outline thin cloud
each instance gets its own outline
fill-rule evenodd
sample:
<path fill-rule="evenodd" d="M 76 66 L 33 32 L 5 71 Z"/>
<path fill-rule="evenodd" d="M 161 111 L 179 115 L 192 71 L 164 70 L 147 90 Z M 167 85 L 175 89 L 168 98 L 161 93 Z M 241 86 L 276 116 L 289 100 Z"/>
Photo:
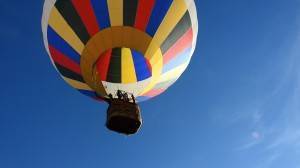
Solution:
<path fill-rule="evenodd" d="M 275 161 L 279 159 L 278 158 L 282 155 L 278 152 L 276 152 L 267 157 L 267 159 L 266 159 L 261 163 L 256 166 L 258 168 L 272 168 L 272 165 L 273 167 Z"/>
<path fill-rule="evenodd" d="M 236 151 L 240 151 L 249 150 L 254 147 L 258 145 L 263 143 L 264 139 L 264 135 L 261 133 L 257 131 L 255 131 L 251 132 L 251 133 L 247 139 L 248 139 L 248 142 L 240 146 L 236 149 Z"/>
<path fill-rule="evenodd" d="M 252 148 L 260 143 L 259 141 L 255 141 L 251 140 L 253 141 L 249 142 L 248 143 L 241 146 L 236 149 L 236 151 L 241 151 L 248 150 Z"/>
<path fill-rule="evenodd" d="M 285 126 L 283 130 L 277 136 L 273 141 L 273 142 L 266 148 L 271 149 L 277 148 L 282 146 L 293 145 L 300 143 L 300 125 L 299 127 L 300 119 L 300 112 L 299 114 L 300 108 L 300 66 L 299 68 L 300 62 L 300 57 L 299 59 L 300 50 L 298 46 L 300 45 L 300 36 L 299 34 L 297 46 L 296 44 L 294 47 L 293 54 L 293 61 L 291 65 L 292 70 L 293 68 L 291 79 L 289 80 L 294 80 L 294 87 L 293 92 L 291 96 L 291 99 L 287 101 L 286 107 L 284 109 L 284 116 Z"/>
<path fill-rule="evenodd" d="M 272 168 L 276 162 L 280 161 L 281 156 L 287 153 L 291 153 L 300 154 L 300 106 L 300 56 L 299 58 L 300 50 L 300 32 L 290 53 L 287 53 L 289 61 L 285 70 L 286 70 L 282 79 L 278 82 L 278 86 L 274 89 L 272 93 L 253 114 L 252 119 L 254 126 L 261 128 L 251 132 L 249 132 L 251 138 L 247 137 L 247 142 L 237 148 L 239 152 L 244 151 L 251 150 L 254 148 L 259 150 L 259 153 L 263 155 L 263 161 L 255 165 L 256 168 Z M 280 109 L 274 115 L 268 111 L 266 104 L 272 105 L 278 97 L 283 97 L 284 94 L 287 97 L 279 105 Z M 275 117 L 279 120 L 267 120 L 267 117 Z"/>
<path fill-rule="evenodd" d="M 258 140 L 261 138 L 261 134 L 259 132 L 255 131 L 253 133 L 252 131 L 252 135 L 251 133 L 253 139 Z"/>

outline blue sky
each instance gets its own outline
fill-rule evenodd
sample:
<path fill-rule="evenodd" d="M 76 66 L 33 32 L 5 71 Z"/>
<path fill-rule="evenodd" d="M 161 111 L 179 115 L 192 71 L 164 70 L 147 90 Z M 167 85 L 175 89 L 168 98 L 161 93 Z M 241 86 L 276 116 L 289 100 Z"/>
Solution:
<path fill-rule="evenodd" d="M 97 168 L 102 167 L 117 168 L 121 167 L 144 168 L 284 168 L 300 168 L 300 22 L 300 0 L 294 0 L 200 0 L 196 1 L 199 19 L 199 34 L 197 47 L 190 66 L 177 83 L 161 96 L 141 104 L 144 120 L 144 124 L 139 134 L 129 137 L 121 136 L 107 131 L 104 126 L 106 105 L 98 103 L 82 95 L 71 88 L 61 79 L 52 66 L 43 46 L 40 23 L 43 1 L 0 0 L 1 73 L 0 130 L 0 167 L 11 168 Z"/>

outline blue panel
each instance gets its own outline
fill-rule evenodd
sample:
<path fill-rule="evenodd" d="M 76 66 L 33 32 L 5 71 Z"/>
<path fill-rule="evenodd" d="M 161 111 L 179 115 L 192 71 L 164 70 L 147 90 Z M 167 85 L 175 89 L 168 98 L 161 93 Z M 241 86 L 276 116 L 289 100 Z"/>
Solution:
<path fill-rule="evenodd" d="M 141 81 L 146 79 L 150 77 L 151 75 L 151 73 L 146 62 L 146 58 L 140 53 L 136 51 L 132 50 L 131 50 L 134 63 L 136 75 L 138 81 Z"/>
<path fill-rule="evenodd" d="M 157 30 L 164 18 L 171 5 L 173 1 L 174 0 L 156 0 L 155 5 L 152 12 L 150 19 L 147 26 L 146 31 L 149 35 L 153 37 L 155 34 Z"/>
<path fill-rule="evenodd" d="M 67 42 L 63 39 L 49 26 L 48 27 L 47 33 L 48 39 L 48 43 L 56 49 L 58 50 L 66 56 L 71 59 L 75 62 L 79 64 L 80 64 L 80 56 Z"/>
<path fill-rule="evenodd" d="M 175 56 L 176 57 L 169 61 L 165 66 L 164 64 L 163 71 L 162 73 L 165 73 L 182 64 L 189 60 L 190 56 L 189 55 L 191 51 L 191 47 L 190 47 L 186 49 L 182 52 Z"/>
<path fill-rule="evenodd" d="M 107 28 L 111 26 L 110 21 L 109 13 L 108 9 L 107 0 L 91 0 L 92 5 L 94 10 L 95 15 L 96 15 L 98 22 L 100 28 L 103 29 Z"/>
<path fill-rule="evenodd" d="M 96 92 L 92 91 L 84 90 L 78 90 L 79 92 L 85 95 L 93 98 L 97 98 Z"/>
<path fill-rule="evenodd" d="M 139 102 L 145 101 L 151 98 L 152 97 L 140 96 L 135 99 Z"/>

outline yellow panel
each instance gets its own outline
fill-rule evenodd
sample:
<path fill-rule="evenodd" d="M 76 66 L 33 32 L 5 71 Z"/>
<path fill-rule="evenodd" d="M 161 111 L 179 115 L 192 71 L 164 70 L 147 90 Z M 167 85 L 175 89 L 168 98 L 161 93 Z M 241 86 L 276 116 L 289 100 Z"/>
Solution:
<path fill-rule="evenodd" d="M 162 71 L 163 63 L 162 55 L 161 50 L 157 50 L 153 57 L 154 58 L 156 59 L 151 59 L 156 61 L 154 63 L 150 62 L 152 66 L 152 75 L 150 84 L 146 87 L 140 95 L 142 95 L 146 93 L 152 89 L 157 83 L 160 77 Z"/>
<path fill-rule="evenodd" d="M 183 16 L 187 10 L 187 8 L 184 0 L 174 0 L 164 19 L 159 27 L 152 40 L 150 45 L 146 53 L 147 58 L 150 60 L 153 55 L 159 47 L 165 40 L 167 37 L 175 27 L 176 25 L 180 20 Z"/>
<path fill-rule="evenodd" d="M 48 21 L 50 26 L 68 43 L 72 46 L 73 49 L 77 51 L 80 55 L 84 48 L 84 45 L 75 33 L 64 19 L 56 8 L 54 7 L 51 13 Z"/>
<path fill-rule="evenodd" d="M 122 26 L 123 24 L 123 0 L 107 0 L 109 11 L 111 26 Z"/>
<path fill-rule="evenodd" d="M 63 77 L 64 80 L 73 87 L 80 90 L 87 90 L 92 91 L 94 90 L 90 88 L 87 84 L 74 80 L 69 78 Z"/>
<path fill-rule="evenodd" d="M 137 81 L 136 76 L 134 65 L 134 62 L 133 62 L 131 50 L 128 48 L 122 48 L 122 59 L 121 57 L 122 63 L 122 71 L 121 69 L 122 75 L 122 83 L 132 83 Z"/>

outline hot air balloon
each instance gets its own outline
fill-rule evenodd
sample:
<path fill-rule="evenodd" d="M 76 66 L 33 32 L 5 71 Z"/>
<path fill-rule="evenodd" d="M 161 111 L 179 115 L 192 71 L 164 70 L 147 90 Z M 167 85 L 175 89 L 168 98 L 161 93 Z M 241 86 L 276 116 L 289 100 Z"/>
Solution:
<path fill-rule="evenodd" d="M 138 103 L 152 98 L 162 93 L 177 80 L 188 66 L 195 48 L 198 30 L 198 23 L 194 0 L 45 0 L 43 11 L 42 26 L 44 44 L 54 66 L 64 80 L 71 86 L 83 94 L 95 99 L 109 104 L 106 124 L 107 128 L 116 132 L 128 135 L 136 133 L 139 129 L 142 123 L 141 115 Z"/>

